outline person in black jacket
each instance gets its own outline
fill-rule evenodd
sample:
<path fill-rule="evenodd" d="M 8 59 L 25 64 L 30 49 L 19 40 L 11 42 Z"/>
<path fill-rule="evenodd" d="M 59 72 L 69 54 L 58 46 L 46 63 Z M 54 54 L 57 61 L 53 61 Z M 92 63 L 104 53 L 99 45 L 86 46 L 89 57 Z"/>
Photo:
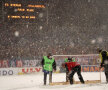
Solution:
<path fill-rule="evenodd" d="M 108 52 L 104 50 L 100 49 L 99 50 L 98 49 L 99 55 L 101 59 L 100 68 L 104 67 L 105 75 L 107 84 L 108 82 Z"/>
<path fill-rule="evenodd" d="M 54 58 L 53 58 L 51 53 L 50 52 L 47 56 L 43 56 L 43 58 L 41 62 L 43 68 L 44 76 L 44 85 L 46 85 L 47 75 L 48 73 L 49 75 L 49 83 L 53 82 L 52 81 L 52 72 L 53 70 L 56 71 L 56 63 Z"/>

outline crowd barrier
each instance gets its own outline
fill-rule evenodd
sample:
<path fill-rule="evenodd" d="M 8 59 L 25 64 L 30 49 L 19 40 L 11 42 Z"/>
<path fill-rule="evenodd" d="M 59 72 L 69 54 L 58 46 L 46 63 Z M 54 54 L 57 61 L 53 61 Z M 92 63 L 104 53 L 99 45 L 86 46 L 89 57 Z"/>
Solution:
<path fill-rule="evenodd" d="M 13 75 L 19 75 L 26 74 L 37 73 L 42 72 L 41 61 L 42 60 L 22 60 L 12 59 L 10 60 L 0 60 L 0 76 Z M 82 72 L 98 72 L 100 71 L 99 66 L 100 64 L 99 59 L 99 55 L 95 54 L 91 54 L 93 55 L 70 55 L 73 57 L 80 63 L 82 68 L 81 69 Z M 59 55 L 55 55 L 54 57 L 56 62 L 57 68 L 57 69 L 56 73 L 60 73 L 65 72 L 65 68 L 62 67 L 62 63 L 65 61 L 63 60 L 69 56 L 64 55 L 66 56 L 62 55 L 63 56 Z"/>

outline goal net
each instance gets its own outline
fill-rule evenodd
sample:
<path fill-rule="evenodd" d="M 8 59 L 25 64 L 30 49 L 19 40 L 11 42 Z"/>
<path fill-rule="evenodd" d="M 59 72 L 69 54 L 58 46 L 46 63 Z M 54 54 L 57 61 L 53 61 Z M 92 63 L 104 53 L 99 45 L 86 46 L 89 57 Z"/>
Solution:
<path fill-rule="evenodd" d="M 55 58 L 57 66 L 57 73 L 66 73 L 66 69 L 62 66 L 62 63 L 64 63 L 65 58 L 71 57 L 75 58 L 76 61 L 81 64 L 81 72 L 84 79 L 85 80 L 100 80 L 100 71 L 99 67 L 100 63 L 100 59 L 98 54 L 87 54 L 85 55 L 53 55 L 54 59 Z M 75 73 L 74 77 L 75 81 L 78 80 L 79 80 L 77 75 Z M 66 79 L 66 76 L 65 77 Z"/>

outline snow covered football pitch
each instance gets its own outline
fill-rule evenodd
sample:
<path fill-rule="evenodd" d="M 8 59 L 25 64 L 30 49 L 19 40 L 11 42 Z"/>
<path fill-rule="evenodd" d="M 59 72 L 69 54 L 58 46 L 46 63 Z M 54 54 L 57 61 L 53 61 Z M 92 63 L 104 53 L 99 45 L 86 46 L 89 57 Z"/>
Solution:
<path fill-rule="evenodd" d="M 92 84 L 81 84 L 65 85 L 56 85 L 52 86 L 48 85 L 48 80 L 47 80 L 47 84 L 45 87 L 43 84 L 43 73 L 33 74 L 24 75 L 16 76 L 0 76 L 0 90 L 108 90 L 108 84 L 105 83 L 105 76 L 103 72 L 101 72 L 101 75 L 102 83 Z M 84 80 L 100 80 L 100 72 L 82 72 L 82 73 Z M 56 82 L 65 81 L 65 73 L 54 73 L 53 76 L 53 82 Z M 75 74 L 74 78 L 76 81 L 80 81 L 79 80 L 77 76 L 77 74 Z M 47 79 L 49 78 L 49 74 L 48 77 Z"/>

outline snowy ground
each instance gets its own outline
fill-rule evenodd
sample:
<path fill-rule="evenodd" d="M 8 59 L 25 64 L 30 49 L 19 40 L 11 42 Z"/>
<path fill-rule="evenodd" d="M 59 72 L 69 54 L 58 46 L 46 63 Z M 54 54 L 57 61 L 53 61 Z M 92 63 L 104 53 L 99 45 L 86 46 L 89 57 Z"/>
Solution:
<path fill-rule="evenodd" d="M 95 90 L 108 90 L 108 84 L 105 83 L 105 76 L 103 72 L 101 74 L 102 83 L 100 84 L 101 83 L 95 84 L 82 84 L 66 85 L 60 85 L 52 86 L 48 85 L 48 81 L 47 80 L 47 84 L 45 87 L 43 84 L 43 75 L 42 73 L 36 74 L 23 75 L 19 76 L 0 76 L 0 90 L 92 90 L 90 89 Z M 82 73 L 84 80 L 99 80 L 100 78 L 100 74 L 99 72 L 95 72 L 94 74 L 94 72 L 90 73 L 84 72 L 86 73 Z M 62 74 L 53 74 L 53 82 L 61 81 L 65 81 L 65 73 L 60 73 Z M 78 82 L 78 78 L 76 73 L 74 77 Z"/>

